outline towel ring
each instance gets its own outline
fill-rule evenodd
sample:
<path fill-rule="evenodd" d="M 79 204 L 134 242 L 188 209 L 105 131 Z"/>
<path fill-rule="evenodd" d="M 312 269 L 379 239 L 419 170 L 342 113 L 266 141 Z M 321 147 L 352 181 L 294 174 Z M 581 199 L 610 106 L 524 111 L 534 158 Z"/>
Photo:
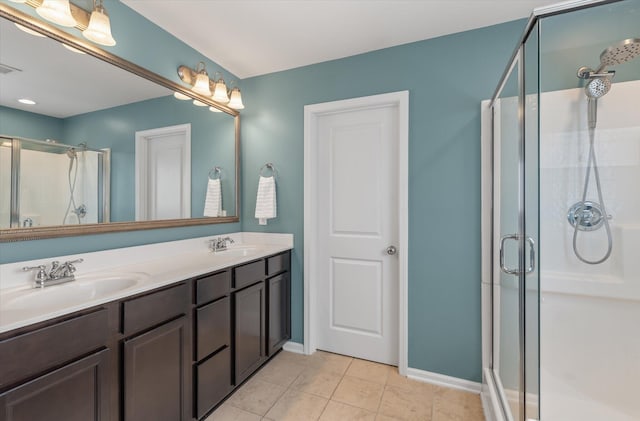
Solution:
<path fill-rule="evenodd" d="M 222 169 L 218 166 L 216 166 L 210 170 L 208 174 L 209 179 L 213 180 L 222 178 Z"/>
<path fill-rule="evenodd" d="M 272 163 L 266 163 L 261 167 L 259 171 L 259 175 L 263 177 L 266 177 L 270 175 L 274 176 L 274 177 L 278 175 L 278 171 Z M 265 170 L 269 171 L 270 169 L 271 173 L 269 174 L 270 173 L 264 174 Z"/>

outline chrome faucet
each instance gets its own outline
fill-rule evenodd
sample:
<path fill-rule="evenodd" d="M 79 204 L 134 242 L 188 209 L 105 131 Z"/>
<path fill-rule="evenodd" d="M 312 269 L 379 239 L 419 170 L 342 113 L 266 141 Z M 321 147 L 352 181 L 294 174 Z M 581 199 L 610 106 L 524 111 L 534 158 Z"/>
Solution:
<path fill-rule="evenodd" d="M 74 264 L 83 262 L 82 258 L 65 262 L 61 264 L 58 260 L 51 263 L 51 267 L 47 273 L 46 265 L 41 265 L 29 267 L 23 267 L 23 271 L 37 270 L 35 277 L 35 286 L 41 288 L 48 286 L 74 281 L 75 277 L 76 268 Z"/>
<path fill-rule="evenodd" d="M 220 237 L 213 239 L 209 240 L 209 246 L 211 250 L 211 251 L 215 252 L 227 250 L 228 246 L 228 244 L 233 244 L 234 240 L 231 238 L 227 236 L 228 237 Z"/>

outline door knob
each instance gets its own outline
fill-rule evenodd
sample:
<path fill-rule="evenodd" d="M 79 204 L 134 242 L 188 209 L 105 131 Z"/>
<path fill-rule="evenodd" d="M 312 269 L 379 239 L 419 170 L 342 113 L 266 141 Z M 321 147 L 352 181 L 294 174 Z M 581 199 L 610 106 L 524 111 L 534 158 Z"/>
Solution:
<path fill-rule="evenodd" d="M 397 252 L 397 248 L 395 246 L 391 245 L 386 248 L 386 253 L 389 255 L 395 255 Z"/>

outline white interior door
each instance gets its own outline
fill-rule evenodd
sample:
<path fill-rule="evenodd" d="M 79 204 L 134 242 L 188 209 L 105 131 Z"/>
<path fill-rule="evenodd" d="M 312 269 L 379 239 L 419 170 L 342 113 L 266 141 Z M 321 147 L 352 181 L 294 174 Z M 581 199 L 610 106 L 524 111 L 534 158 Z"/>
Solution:
<path fill-rule="evenodd" d="M 398 248 L 398 105 L 373 107 L 348 110 L 319 116 L 317 122 L 317 174 L 317 310 L 317 348 L 329 351 L 394 365 L 398 364 L 398 258 L 393 248 Z"/>
<path fill-rule="evenodd" d="M 190 144 L 190 125 L 182 125 L 136 132 L 136 220 L 151 220 L 185 218 L 191 218 L 191 167 Z"/>

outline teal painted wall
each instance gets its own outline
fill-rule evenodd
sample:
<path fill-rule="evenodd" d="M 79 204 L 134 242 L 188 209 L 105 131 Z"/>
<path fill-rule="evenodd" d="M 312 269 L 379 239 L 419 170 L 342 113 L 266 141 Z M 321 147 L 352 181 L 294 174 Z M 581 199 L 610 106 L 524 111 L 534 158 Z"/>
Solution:
<path fill-rule="evenodd" d="M 36 140 L 47 140 L 45 139 L 59 140 L 62 138 L 63 130 L 63 122 L 59 119 L 51 117 L 7 107 L 0 106 L 0 135 L 16 136 Z"/>
<path fill-rule="evenodd" d="M 409 367 L 481 382 L 480 258 L 480 101 L 491 96 L 525 23 L 521 20 L 509 23 L 410 44 L 296 69 L 242 80 L 245 108 L 242 123 L 243 151 L 243 229 L 247 231 L 294 232 L 296 244 L 292 264 L 292 298 L 293 340 L 303 342 L 303 105 L 404 90 L 410 91 L 409 152 Z M 266 226 L 259 226 L 253 217 L 258 169 L 266 162 L 272 162 L 278 167 L 278 218 Z"/>
<path fill-rule="evenodd" d="M 112 32 L 118 43 L 113 47 L 103 47 L 108 51 L 144 67 L 171 80 L 179 82 L 176 72 L 178 66 L 184 64 L 195 66 L 199 61 L 204 61 L 210 74 L 220 70 L 227 82 L 237 79 L 234 75 L 215 63 L 205 59 L 203 55 L 141 16 L 117 0 L 105 0 L 104 4 L 111 18 Z M 0 263 L 4 263 L 69 254 L 131 246 L 240 231 L 242 228 L 239 222 L 230 224 L 210 225 L 182 228 L 147 230 L 129 232 L 10 243 L 0 243 Z M 2 2 L 36 17 L 35 10 L 25 5 L 1 0 Z M 78 30 L 62 28 L 75 36 L 83 38 Z"/>

